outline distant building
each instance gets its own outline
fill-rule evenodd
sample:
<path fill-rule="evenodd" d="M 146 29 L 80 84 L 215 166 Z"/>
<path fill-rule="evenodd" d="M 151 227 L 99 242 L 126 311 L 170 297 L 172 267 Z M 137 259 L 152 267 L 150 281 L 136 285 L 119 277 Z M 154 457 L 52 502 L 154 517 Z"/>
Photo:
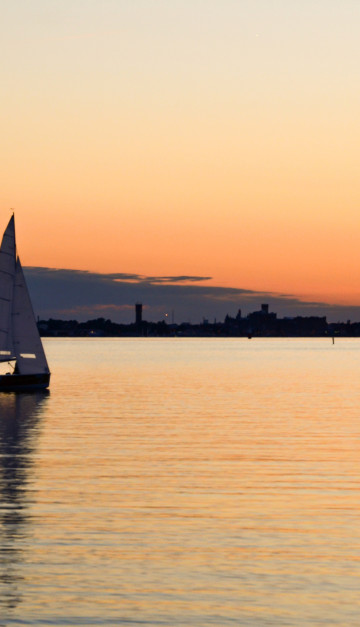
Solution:
<path fill-rule="evenodd" d="M 140 327 L 142 323 L 142 304 L 140 303 L 136 303 L 135 306 L 135 321 L 136 325 Z"/>
<path fill-rule="evenodd" d="M 261 306 L 261 310 L 250 313 L 247 317 L 248 320 L 256 320 L 264 322 L 268 322 L 271 320 L 275 320 L 278 314 L 274 313 L 269 313 L 269 305 L 267 304 L 262 304 Z"/>

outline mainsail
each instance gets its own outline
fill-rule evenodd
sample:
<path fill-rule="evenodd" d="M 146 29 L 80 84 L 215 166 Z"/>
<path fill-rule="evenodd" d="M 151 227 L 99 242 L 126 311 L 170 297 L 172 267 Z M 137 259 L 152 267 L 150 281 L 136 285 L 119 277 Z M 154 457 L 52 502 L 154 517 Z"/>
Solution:
<path fill-rule="evenodd" d="M 16 250 L 14 220 L 14 216 L 12 216 L 5 231 L 0 248 L 0 362 L 16 360 L 16 367 L 14 373 L 22 375 L 49 373 L 49 369 L 37 327 L 36 322 L 19 257 L 16 256 Z"/>
<path fill-rule="evenodd" d="M 14 216 L 12 216 L 4 233 L 0 249 L 0 361 L 8 361 L 14 358 L 14 352 L 12 334 L 12 308 L 14 281 L 15 277 L 16 257 L 15 232 L 14 223 Z"/>

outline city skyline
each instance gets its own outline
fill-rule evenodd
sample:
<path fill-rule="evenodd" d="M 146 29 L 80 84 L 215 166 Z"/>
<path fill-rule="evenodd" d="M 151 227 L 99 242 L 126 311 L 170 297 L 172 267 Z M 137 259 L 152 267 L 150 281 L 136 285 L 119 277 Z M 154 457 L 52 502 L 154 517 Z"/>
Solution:
<path fill-rule="evenodd" d="M 159 277 L 116 273 L 106 274 L 60 269 L 25 267 L 24 270 L 36 313 L 40 318 L 75 319 L 84 322 L 90 319 L 101 317 L 108 318 L 115 322 L 128 324 L 134 321 L 134 307 L 137 302 L 143 303 L 143 318 L 152 322 L 167 321 L 200 323 L 205 317 L 211 321 L 223 321 L 226 315 L 235 316 L 240 308 L 244 316 L 260 308 L 261 303 L 268 302 L 271 310 L 276 312 L 281 316 L 326 316 L 329 322 L 360 321 L 360 306 L 347 307 L 318 302 L 302 302 L 296 296 L 236 288 L 211 285 L 208 277 L 187 276 Z"/>
<path fill-rule="evenodd" d="M 349 0 L 293 0 L 194 1 L 92 0 L 58 3 L 39 0 L 29 3 L 15 0 L 4 7 L 0 28 L 6 59 L 0 71 L 3 90 L 0 213 L 3 226 L 8 220 L 10 207 L 15 208 L 19 244 L 23 265 L 104 274 L 124 273 L 144 276 L 207 277 L 207 287 L 271 295 L 300 302 L 352 307 L 360 306 L 360 256 L 358 251 L 360 183 L 358 174 L 360 121 L 357 79 L 360 51 L 358 32 L 360 5 Z"/>

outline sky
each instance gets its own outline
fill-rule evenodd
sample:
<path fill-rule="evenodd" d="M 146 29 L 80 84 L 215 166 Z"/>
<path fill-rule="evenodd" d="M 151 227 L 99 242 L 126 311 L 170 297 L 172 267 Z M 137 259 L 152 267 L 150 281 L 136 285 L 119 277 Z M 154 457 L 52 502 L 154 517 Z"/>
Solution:
<path fill-rule="evenodd" d="M 13 207 L 16 218 L 18 247 L 24 267 L 49 269 L 36 275 L 49 278 L 52 270 L 66 270 L 79 281 L 89 275 L 108 281 L 108 275 L 160 278 L 161 291 L 151 282 L 135 279 L 138 299 L 148 302 L 148 317 L 156 320 L 157 310 L 170 309 L 189 288 L 189 316 L 201 317 L 194 298 L 207 290 L 205 318 L 217 315 L 219 294 L 236 295 L 232 307 L 251 293 L 258 303 L 268 296 L 275 303 L 318 303 L 353 311 L 360 303 L 360 175 L 360 89 L 357 71 L 360 65 L 360 2 L 354 0 L 95 0 L 0 0 L 1 84 L 0 220 L 5 228 Z M 129 280 L 115 280 L 117 289 L 113 320 L 127 319 L 126 307 L 133 306 Z M 91 295 L 91 307 L 102 308 L 101 291 Z M 145 289 L 146 282 L 161 299 L 154 303 Z M 70 294 L 64 309 L 86 306 L 71 300 Z"/>

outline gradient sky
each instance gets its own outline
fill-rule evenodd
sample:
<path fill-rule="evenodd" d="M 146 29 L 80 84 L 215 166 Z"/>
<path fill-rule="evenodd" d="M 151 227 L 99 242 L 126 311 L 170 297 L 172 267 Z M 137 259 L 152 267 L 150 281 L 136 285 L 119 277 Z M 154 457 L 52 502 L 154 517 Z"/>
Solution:
<path fill-rule="evenodd" d="M 212 277 L 209 285 L 292 295 L 299 299 L 360 306 L 360 116 L 360 2 L 354 0 L 28 0 L 1 1 L 0 33 L 2 45 L 1 84 L 0 218 L 4 228 L 14 206 L 22 265 L 82 270 L 101 273 L 132 273 L 142 275 Z"/>

